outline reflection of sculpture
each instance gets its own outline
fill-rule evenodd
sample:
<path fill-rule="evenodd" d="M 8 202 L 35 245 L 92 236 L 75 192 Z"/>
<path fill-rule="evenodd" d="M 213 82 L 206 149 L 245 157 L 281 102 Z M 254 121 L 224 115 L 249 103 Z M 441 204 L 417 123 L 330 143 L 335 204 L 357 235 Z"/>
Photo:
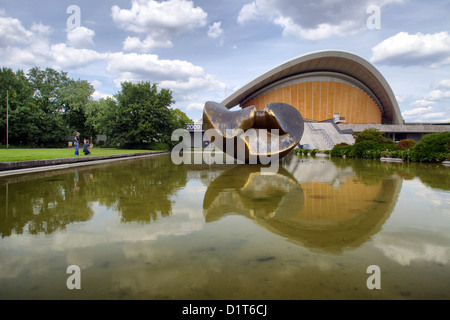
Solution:
<path fill-rule="evenodd" d="M 259 165 L 238 165 L 226 171 L 209 185 L 204 198 L 203 206 L 206 221 L 209 222 L 217 220 L 223 216 L 230 213 L 238 213 L 253 218 L 258 218 L 273 220 L 281 219 L 298 214 L 302 208 L 303 196 L 301 187 L 296 181 L 284 168 L 280 168 L 279 172 L 274 175 L 265 175 L 261 174 Z"/>
<path fill-rule="evenodd" d="M 214 221 L 231 214 L 239 214 L 249 218 L 270 231 L 305 247 L 338 253 L 343 250 L 360 246 L 379 230 L 391 213 L 401 186 L 401 180 L 391 176 L 382 177 L 376 182 L 367 185 L 349 167 L 342 169 L 337 167 L 330 161 L 323 159 L 300 162 L 295 156 L 291 163 L 281 167 L 278 174 L 272 176 L 262 175 L 258 172 L 259 166 L 237 165 L 225 172 L 210 183 L 204 197 L 203 207 L 206 222 Z M 316 165 L 318 169 L 316 177 L 307 178 L 301 174 L 306 170 L 312 170 Z M 299 179 L 303 182 L 300 186 Z M 334 177 L 329 173 L 334 173 Z"/>
<path fill-rule="evenodd" d="M 300 142 L 304 129 L 303 119 L 300 113 L 293 107 L 287 104 L 281 103 L 269 103 L 265 109 L 261 111 L 257 110 L 255 106 L 236 111 L 230 111 L 224 106 L 218 103 L 209 101 L 205 105 L 203 113 L 203 121 L 206 134 L 211 141 L 211 132 L 207 129 L 215 129 L 215 131 L 222 139 L 222 141 L 216 141 L 215 145 L 222 150 L 240 160 L 248 163 L 250 157 L 255 157 L 259 162 L 261 156 L 265 156 L 270 157 L 275 155 L 281 158 L 290 152 Z M 277 134 L 271 130 L 279 130 Z"/>

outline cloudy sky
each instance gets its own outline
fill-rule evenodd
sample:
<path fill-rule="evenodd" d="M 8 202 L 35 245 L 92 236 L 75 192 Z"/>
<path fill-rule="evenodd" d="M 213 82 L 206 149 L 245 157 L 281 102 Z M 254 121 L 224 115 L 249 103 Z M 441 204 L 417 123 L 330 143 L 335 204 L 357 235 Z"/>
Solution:
<path fill-rule="evenodd" d="M 408 122 L 450 122 L 450 0 L 421 1 L 417 0 L 307 0 L 165 0 L 52 0 L 16 0 L 12 1 L 0 0 L 0 63 L 2 67 L 27 70 L 36 66 L 43 68 L 49 67 L 67 72 L 71 78 L 87 80 L 95 86 L 95 99 L 118 93 L 122 81 L 147 81 L 158 83 L 158 87 L 172 89 L 177 106 L 193 119 L 201 119 L 203 104 L 209 100 L 220 102 L 236 89 L 276 66 L 300 55 L 321 50 L 343 50 L 359 55 L 370 62 L 383 74 L 395 93 L 404 119 Z"/>

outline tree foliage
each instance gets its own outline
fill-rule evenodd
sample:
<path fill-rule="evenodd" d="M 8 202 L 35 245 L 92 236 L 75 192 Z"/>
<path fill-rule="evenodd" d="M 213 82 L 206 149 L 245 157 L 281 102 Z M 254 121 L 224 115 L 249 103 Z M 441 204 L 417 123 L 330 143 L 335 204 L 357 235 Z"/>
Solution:
<path fill-rule="evenodd" d="M 122 83 L 122 90 L 113 97 L 101 99 L 97 101 L 93 100 L 94 87 L 86 80 L 76 80 L 69 78 L 67 73 L 50 68 L 42 69 L 35 66 L 26 75 L 21 69 L 15 72 L 8 68 L 0 68 L 0 114 L 5 116 L 0 116 L 0 143 L 6 144 L 6 127 L 8 123 L 8 141 L 12 145 L 37 146 L 61 146 L 76 132 L 81 132 L 81 139 L 94 137 L 98 134 L 106 134 L 110 142 L 115 145 L 124 146 L 150 147 L 163 145 L 167 148 L 172 145 L 170 138 L 174 129 L 184 127 L 186 123 L 191 121 L 181 110 L 172 108 L 174 102 L 171 91 L 167 89 L 158 89 L 157 85 L 149 82 L 142 82 L 135 84 L 128 82 Z M 7 103 L 8 105 L 8 122 L 6 120 Z"/>
<path fill-rule="evenodd" d="M 426 134 L 412 149 L 412 153 L 411 157 L 413 161 L 432 162 L 437 162 L 447 160 L 450 158 L 450 132 L 442 132 Z"/>
<path fill-rule="evenodd" d="M 130 148 L 137 147 L 141 148 L 146 146 L 151 147 L 156 144 L 164 144 L 170 147 L 171 143 L 170 137 L 173 131 L 178 128 L 184 127 L 185 123 L 189 120 L 186 115 L 177 109 L 172 109 L 171 106 L 174 102 L 172 96 L 172 92 L 167 89 L 158 90 L 157 84 L 148 82 L 140 82 L 136 84 L 129 82 L 123 82 L 122 89 L 114 98 L 102 99 L 100 102 L 102 113 L 99 117 L 97 124 L 97 128 L 107 135 L 110 143 L 117 146 L 121 146 Z"/>

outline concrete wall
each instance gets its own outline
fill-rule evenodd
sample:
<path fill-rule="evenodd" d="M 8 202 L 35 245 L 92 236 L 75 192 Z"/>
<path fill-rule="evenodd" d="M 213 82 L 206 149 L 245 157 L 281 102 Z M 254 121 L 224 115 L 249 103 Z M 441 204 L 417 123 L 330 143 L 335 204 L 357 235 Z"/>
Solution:
<path fill-rule="evenodd" d="M 450 125 L 446 124 L 414 124 L 392 125 L 370 124 L 345 124 L 341 123 L 337 125 L 341 130 L 352 130 L 355 132 L 360 132 L 366 129 L 370 128 L 374 128 L 384 133 L 385 136 L 395 141 L 398 141 L 404 139 L 411 139 L 417 142 L 420 141 L 425 134 L 439 132 L 446 132 L 450 131 Z"/>
<path fill-rule="evenodd" d="M 305 149 L 331 150 L 336 144 L 342 143 L 353 144 L 355 140 L 352 134 L 346 134 L 341 132 L 333 123 L 329 122 L 305 122 L 304 131 L 300 144 Z"/>

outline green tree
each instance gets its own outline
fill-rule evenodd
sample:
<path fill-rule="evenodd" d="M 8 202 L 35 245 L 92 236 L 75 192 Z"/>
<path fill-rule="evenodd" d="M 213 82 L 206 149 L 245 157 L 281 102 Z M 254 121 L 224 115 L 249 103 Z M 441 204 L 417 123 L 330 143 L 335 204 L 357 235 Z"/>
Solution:
<path fill-rule="evenodd" d="M 375 128 L 369 128 L 359 132 L 354 132 L 353 135 L 355 139 L 355 143 L 358 143 L 364 141 L 373 141 L 377 143 L 382 143 L 385 139 L 382 132 Z"/>
<path fill-rule="evenodd" d="M 177 108 L 175 109 L 173 109 L 173 113 L 175 124 L 177 128 L 184 128 L 187 123 L 191 123 L 194 121 L 188 117 L 184 112 Z"/>
<path fill-rule="evenodd" d="M 67 76 L 67 72 L 59 72 L 50 68 L 43 70 L 37 67 L 30 69 L 28 75 L 28 79 L 33 89 L 35 103 L 40 112 L 40 120 L 38 124 L 39 133 L 36 138 L 36 144 L 40 145 L 51 146 L 61 144 L 70 132 L 68 127 L 65 122 L 63 116 L 64 109 L 61 97 L 61 89 L 69 85 L 71 81 Z"/>
<path fill-rule="evenodd" d="M 145 146 L 150 147 L 156 143 L 170 144 L 170 138 L 173 131 L 182 124 L 183 120 L 179 113 L 170 108 L 173 103 L 172 92 L 167 89 L 158 90 L 157 85 L 149 82 L 140 82 L 136 84 L 129 82 L 121 83 L 122 89 L 113 99 L 109 98 L 100 102 L 101 105 L 107 109 L 101 111 L 97 127 L 103 127 L 104 132 L 113 144 L 128 147 L 141 147 Z"/>
<path fill-rule="evenodd" d="M 412 155 L 411 157 L 413 161 L 434 162 L 438 162 L 450 159 L 450 132 L 439 132 L 435 133 L 426 134 L 412 149 Z"/>
<path fill-rule="evenodd" d="M 87 122 L 88 105 L 92 99 L 92 95 L 95 91 L 93 86 L 87 80 L 69 80 L 59 89 L 58 96 L 58 101 L 62 108 L 64 121 L 68 125 L 72 132 L 78 131 L 89 136 L 93 133 L 93 129 Z"/>
<path fill-rule="evenodd" d="M 39 135 L 39 128 L 37 124 L 40 120 L 42 114 L 36 106 L 33 96 L 34 91 L 23 71 L 19 70 L 15 72 L 8 68 L 2 68 L 0 71 L 0 115 L 0 141 L 6 144 L 6 119 L 7 99 L 8 101 L 8 144 L 32 144 Z"/>

